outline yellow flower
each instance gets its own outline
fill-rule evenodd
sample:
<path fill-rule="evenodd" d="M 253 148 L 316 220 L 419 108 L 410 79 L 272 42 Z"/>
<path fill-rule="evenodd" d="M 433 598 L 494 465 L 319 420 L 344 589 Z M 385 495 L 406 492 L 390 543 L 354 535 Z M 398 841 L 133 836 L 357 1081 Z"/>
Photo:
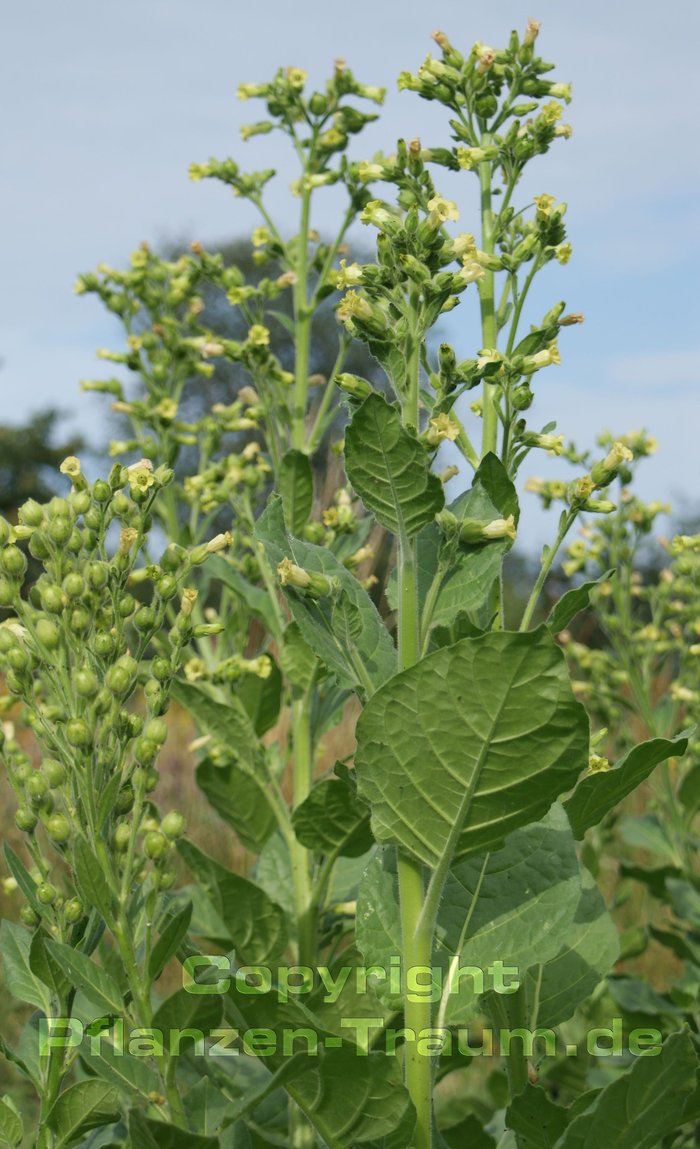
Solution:
<path fill-rule="evenodd" d="M 307 79 L 307 72 L 300 68 L 291 66 L 286 69 L 286 77 L 291 86 L 299 91 L 303 89 Z"/>
<path fill-rule="evenodd" d="M 59 469 L 60 473 L 67 475 L 72 478 L 79 476 L 81 473 L 81 467 L 80 460 L 74 456 L 68 456 L 60 465 Z"/>
<path fill-rule="evenodd" d="M 569 262 L 572 252 L 572 244 L 567 242 L 558 245 L 554 250 L 556 259 L 560 264 L 565 265 Z"/>
<path fill-rule="evenodd" d="M 158 415 L 163 419 L 167 421 L 171 421 L 176 417 L 178 409 L 177 402 L 171 398 L 165 398 L 158 404 L 155 410 Z"/>
<path fill-rule="evenodd" d="M 349 287 L 358 285 L 362 283 L 363 266 L 356 262 L 347 265 L 346 260 L 341 259 L 339 268 L 334 274 L 334 279 L 335 287 L 339 290 L 344 290 Z"/>
<path fill-rule="evenodd" d="M 507 538 L 513 541 L 516 539 L 516 529 L 513 515 L 511 514 L 505 519 L 502 518 L 496 519 L 483 526 L 482 530 L 482 534 L 485 539 L 494 539 Z"/>
<path fill-rule="evenodd" d="M 554 125 L 560 119 L 563 113 L 562 106 L 555 101 L 551 101 L 541 109 L 541 115 L 547 125 Z"/>
<path fill-rule="evenodd" d="M 533 197 L 533 201 L 535 204 L 537 210 L 537 214 L 546 219 L 550 215 L 556 201 L 554 196 L 544 193 L 543 194 Z"/>
<path fill-rule="evenodd" d="M 609 760 L 605 757 L 594 754 L 589 756 L 589 773 L 594 773 L 606 771 L 608 770 L 610 765 Z"/>
<path fill-rule="evenodd" d="M 206 673 L 206 663 L 200 658 L 195 657 L 188 660 L 183 667 L 185 676 L 188 682 L 193 682 L 201 678 Z"/>
<path fill-rule="evenodd" d="M 554 136 L 567 139 L 571 138 L 573 134 L 573 127 L 569 124 L 559 124 L 555 127 Z"/>
<path fill-rule="evenodd" d="M 255 346 L 268 346 L 270 342 L 270 332 L 266 327 L 260 324 L 253 324 L 249 329 L 247 342 Z"/>
<path fill-rule="evenodd" d="M 525 46 L 531 46 L 535 41 L 539 33 L 541 26 L 541 22 L 530 18 L 527 22 L 523 41 Z"/>
<path fill-rule="evenodd" d="M 436 195 L 429 201 L 427 206 L 429 211 L 435 213 L 438 217 L 441 223 L 448 221 L 457 221 L 459 218 L 459 211 L 455 202 L 448 200 L 440 195 Z"/>
<path fill-rule="evenodd" d="M 449 414 L 442 413 L 429 420 L 428 429 L 426 433 L 426 441 L 431 446 L 436 446 L 445 440 L 451 441 L 455 441 L 459 434 L 459 426 L 456 422 Z"/>
<path fill-rule="evenodd" d="M 254 229 L 251 239 L 254 247 L 260 247 L 269 243 L 272 237 L 267 227 L 261 226 Z"/>

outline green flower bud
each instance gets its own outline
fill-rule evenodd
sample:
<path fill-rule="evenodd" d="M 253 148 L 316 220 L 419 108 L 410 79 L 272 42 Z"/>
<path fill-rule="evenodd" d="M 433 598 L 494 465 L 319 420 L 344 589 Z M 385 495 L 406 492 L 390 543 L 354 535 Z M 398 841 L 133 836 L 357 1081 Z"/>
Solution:
<path fill-rule="evenodd" d="M 45 537 L 41 532 L 35 531 L 28 543 L 28 549 L 30 554 L 39 561 L 45 560 L 50 554 Z"/>
<path fill-rule="evenodd" d="M 156 860 L 164 857 L 168 849 L 168 843 L 163 834 L 158 831 L 150 831 L 145 835 L 144 842 L 144 851 L 147 857 Z"/>
<path fill-rule="evenodd" d="M 112 490 L 109 484 L 103 480 L 99 479 L 93 484 L 92 495 L 96 503 L 103 505 L 109 503 L 112 497 Z"/>
<path fill-rule="evenodd" d="M 172 869 L 165 869 L 158 872 L 156 879 L 157 888 L 160 890 L 166 890 L 171 888 L 176 880 L 177 876 L 176 871 Z"/>
<path fill-rule="evenodd" d="M 184 817 L 179 813 L 175 811 L 170 811 L 164 818 L 161 824 L 161 831 L 169 840 L 174 840 L 180 837 L 184 834 L 186 826 Z"/>
<path fill-rule="evenodd" d="M 58 895 L 58 890 L 50 883 L 43 882 L 37 887 L 36 894 L 37 898 L 41 904 L 49 906 L 54 903 Z"/>
<path fill-rule="evenodd" d="M 47 532 L 52 541 L 60 546 L 65 544 L 71 536 L 73 529 L 73 523 L 66 517 L 51 517 L 48 524 Z"/>
<path fill-rule="evenodd" d="M 28 499 L 18 510 L 18 520 L 22 524 L 36 528 L 41 526 L 44 520 L 44 509 L 35 499 Z"/>
<path fill-rule="evenodd" d="M 110 710 L 113 703 L 113 695 L 106 687 L 102 687 L 98 692 L 93 701 L 93 706 L 95 714 L 100 715 L 106 714 Z"/>
<path fill-rule="evenodd" d="M 42 762 L 42 771 L 47 780 L 49 786 L 53 788 L 61 786 L 66 781 L 66 770 L 62 763 L 54 759 L 47 759 Z"/>
<path fill-rule="evenodd" d="M 27 567 L 27 559 L 21 550 L 17 547 L 13 545 L 7 546 L 0 552 L 0 566 L 5 573 L 12 578 L 17 579 L 21 579 L 25 574 Z"/>
<path fill-rule="evenodd" d="M 102 515 L 98 507 L 92 505 L 83 516 L 86 527 L 91 531 L 97 532 L 100 528 L 102 520 Z"/>
<path fill-rule="evenodd" d="M 114 844 L 117 851 L 121 853 L 125 852 L 128 848 L 130 843 L 132 830 L 130 825 L 126 823 L 120 823 L 116 828 L 114 834 Z"/>
<path fill-rule="evenodd" d="M 114 808 L 116 813 L 120 815 L 126 814 L 133 808 L 134 800 L 134 788 L 129 782 L 120 789 L 116 799 Z"/>
<path fill-rule="evenodd" d="M 76 514 L 85 514 L 91 505 L 91 497 L 87 490 L 75 491 L 70 495 L 69 500 L 71 507 Z"/>
<path fill-rule="evenodd" d="M 61 588 L 53 584 L 49 584 L 41 589 L 41 602 L 44 610 L 55 615 L 61 613 L 65 605 L 65 596 Z"/>
<path fill-rule="evenodd" d="M 95 589 L 101 589 L 105 587 L 109 580 L 109 567 L 107 563 L 102 561 L 94 561 L 89 564 L 87 570 L 87 576 L 91 586 Z"/>
<path fill-rule="evenodd" d="M 40 643 L 46 650 L 53 651 L 57 649 L 60 643 L 60 630 L 53 621 L 41 617 L 37 622 L 35 628 L 36 634 Z"/>
<path fill-rule="evenodd" d="M 127 618 L 134 612 L 136 605 L 136 600 L 130 593 L 126 592 L 120 595 L 117 606 L 120 617 Z"/>
<path fill-rule="evenodd" d="M 17 592 L 15 584 L 3 576 L 0 576 L 0 607 L 8 607 L 13 605 L 17 597 Z"/>
<path fill-rule="evenodd" d="M 178 589 L 177 580 L 170 575 L 164 575 L 156 582 L 156 589 L 158 594 L 164 601 L 168 601 L 172 599 L 177 595 Z"/>
<path fill-rule="evenodd" d="M 76 572 L 66 575 L 63 581 L 63 589 L 69 598 L 79 598 L 86 592 L 86 583 L 84 578 Z"/>
<path fill-rule="evenodd" d="M 49 787 L 47 781 L 40 772 L 34 772 L 27 782 L 26 789 L 32 803 L 36 805 L 40 805 L 46 796 Z"/>
<path fill-rule="evenodd" d="M 82 719 L 74 718 L 67 723 L 65 732 L 68 743 L 72 746 L 82 748 L 88 746 L 91 740 L 91 733 L 87 723 Z"/>
<path fill-rule="evenodd" d="M 150 765 L 156 760 L 159 750 L 158 744 L 145 737 L 141 736 L 134 742 L 134 754 L 137 760 L 146 765 Z"/>
<path fill-rule="evenodd" d="M 22 647 L 18 645 L 11 648 L 7 655 L 7 660 L 10 666 L 15 670 L 20 672 L 26 670 L 30 664 L 30 658 L 26 650 Z"/>
<path fill-rule="evenodd" d="M 97 694 L 99 690 L 99 684 L 96 676 L 92 670 L 88 667 L 83 667 L 75 673 L 73 680 L 76 691 L 81 697 L 90 698 L 94 698 Z"/>
<path fill-rule="evenodd" d="M 153 659 L 151 666 L 151 673 L 158 682 L 166 682 L 171 676 L 172 672 L 170 663 L 168 659 L 158 656 Z"/>
<path fill-rule="evenodd" d="M 94 644 L 95 653 L 102 657 L 107 657 L 114 653 L 116 645 L 116 641 L 112 633 L 102 632 L 95 635 Z"/>
<path fill-rule="evenodd" d="M 33 770 L 29 764 L 25 762 L 21 762 L 14 768 L 14 780 L 19 786 L 24 787 L 29 779 L 33 774 Z"/>
<path fill-rule="evenodd" d="M 70 618 L 70 626 L 71 630 L 77 633 L 85 633 L 90 627 L 92 621 L 90 613 L 87 609 L 82 607 L 72 610 Z"/>
<path fill-rule="evenodd" d="M 46 823 L 46 830 L 49 837 L 54 841 L 58 843 L 64 843 L 71 837 L 71 828 L 67 818 L 62 814 L 58 813 L 50 816 Z"/>
<path fill-rule="evenodd" d="M 84 913 L 82 904 L 78 898 L 72 898 L 64 905 L 64 914 L 66 922 L 70 923 L 74 923 L 78 921 L 82 918 Z"/>
<path fill-rule="evenodd" d="M 20 908 L 19 914 L 20 918 L 24 924 L 30 927 L 34 927 L 38 925 L 41 919 L 34 909 L 29 905 L 25 905 Z"/>
<path fill-rule="evenodd" d="M 186 554 L 183 548 L 175 544 L 170 544 L 166 549 L 161 557 L 159 564 L 165 572 L 173 574 L 181 570 Z"/>
<path fill-rule="evenodd" d="M 134 509 L 134 505 L 131 499 L 121 491 L 115 494 L 112 505 L 114 512 L 120 517 L 125 517 Z"/>
<path fill-rule="evenodd" d="M 18 829 L 27 833 L 31 833 L 36 827 L 38 820 L 37 816 L 26 807 L 20 807 L 17 811 L 15 817 L 15 823 Z"/>
<path fill-rule="evenodd" d="M 144 737 L 159 746 L 163 745 L 167 739 L 168 731 L 167 723 L 161 719 L 157 718 L 149 721 L 146 725 L 144 732 Z"/>
<path fill-rule="evenodd" d="M 156 619 L 155 611 L 151 607 L 143 606 L 136 613 L 133 620 L 134 626 L 141 632 L 146 632 L 151 630 L 155 627 Z"/>

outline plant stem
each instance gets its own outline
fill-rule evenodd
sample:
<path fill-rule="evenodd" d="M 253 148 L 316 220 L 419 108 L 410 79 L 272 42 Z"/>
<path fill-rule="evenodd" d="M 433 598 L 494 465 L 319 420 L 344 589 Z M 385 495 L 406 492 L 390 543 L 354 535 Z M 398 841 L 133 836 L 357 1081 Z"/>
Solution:
<path fill-rule="evenodd" d="M 297 266 L 296 271 L 297 279 L 294 289 L 294 314 L 296 333 L 295 375 L 293 397 L 291 437 L 291 444 L 294 449 L 305 450 L 305 428 L 310 352 L 311 316 L 307 294 L 308 266 L 308 252 L 311 192 L 306 188 L 302 193 L 300 232 L 298 238 Z"/>
<path fill-rule="evenodd" d="M 570 511 L 562 516 L 558 533 L 554 543 L 547 551 L 546 556 L 542 559 L 541 569 L 525 608 L 519 630 L 524 631 L 528 629 L 539 600 L 540 595 L 557 554 L 568 532 L 576 518 L 576 512 Z"/>
<path fill-rule="evenodd" d="M 497 345 L 497 326 L 495 308 L 495 295 L 494 272 L 486 268 L 479 284 L 481 310 L 482 344 L 484 348 L 495 349 Z M 490 161 L 479 164 L 480 196 L 482 235 L 482 250 L 488 254 L 494 254 L 494 227 L 491 186 L 492 168 Z M 489 452 L 496 452 L 498 421 L 496 402 L 498 385 L 484 382 L 483 401 L 482 442 L 481 458 Z M 489 145 L 492 141 L 486 133 L 482 141 L 483 146 Z"/>
<path fill-rule="evenodd" d="M 294 838 L 291 842 L 291 860 L 298 934 L 298 964 L 313 966 L 316 955 L 316 925 L 312 910 L 311 856 L 309 852 Z M 313 778 L 313 751 L 311 733 L 311 700 L 309 687 L 300 698 L 294 700 L 292 704 L 292 721 L 294 752 L 293 805 L 295 809 L 305 800 L 310 791 Z"/>
<path fill-rule="evenodd" d="M 424 897 L 423 869 L 421 863 L 398 850 L 397 859 L 402 935 L 404 983 L 404 1020 L 406 1029 L 415 1036 L 405 1043 L 405 1082 L 416 1113 L 416 1124 L 412 1144 L 414 1149 L 432 1149 L 432 1068 L 430 1058 L 419 1054 L 416 1043 L 422 1032 L 431 1028 L 432 1004 L 421 998 L 414 1000 L 406 993 L 405 980 L 407 970 L 421 966 L 431 968 L 433 930 L 420 929 L 419 924 Z M 398 546 L 398 579 L 399 599 L 398 622 L 398 655 L 399 671 L 407 669 L 419 661 L 421 631 L 417 581 L 416 540 L 400 536 Z M 408 398 L 402 413 L 404 425 L 418 429 L 420 350 L 414 327 L 415 344 L 411 347 Z"/>

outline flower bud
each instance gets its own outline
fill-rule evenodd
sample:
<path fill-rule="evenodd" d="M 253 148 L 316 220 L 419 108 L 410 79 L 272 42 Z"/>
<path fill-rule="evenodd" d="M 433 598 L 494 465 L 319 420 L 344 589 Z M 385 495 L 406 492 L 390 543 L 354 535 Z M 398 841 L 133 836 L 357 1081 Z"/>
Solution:
<path fill-rule="evenodd" d="M 65 732 L 68 743 L 77 748 L 83 748 L 89 745 L 91 738 L 91 734 L 90 729 L 84 719 L 74 718 L 67 723 Z"/>
<path fill-rule="evenodd" d="M 42 771 L 45 776 L 50 787 L 54 788 L 62 785 L 66 779 L 66 770 L 62 763 L 54 759 L 47 759 L 42 762 Z"/>
<path fill-rule="evenodd" d="M 27 559 L 20 549 L 13 545 L 4 547 L 0 554 L 0 568 L 11 578 L 18 580 L 24 577 L 27 567 Z"/>
<path fill-rule="evenodd" d="M 15 817 L 15 823 L 18 829 L 27 833 L 31 833 L 36 827 L 38 820 L 38 816 L 26 807 L 20 807 L 17 811 Z"/>
<path fill-rule="evenodd" d="M 292 562 L 289 558 L 285 557 L 278 565 L 277 572 L 282 586 L 289 586 L 305 591 L 312 597 L 324 597 L 332 594 L 336 588 L 333 581 L 324 575 L 306 571 Z"/>
<path fill-rule="evenodd" d="M 55 886 L 46 882 L 41 882 L 36 889 L 36 895 L 39 902 L 43 905 L 49 906 L 54 903 L 58 895 L 58 891 Z"/>
<path fill-rule="evenodd" d="M 160 828 L 162 833 L 170 840 L 174 840 L 180 837 L 184 834 L 186 825 L 184 817 L 179 813 L 175 811 L 170 811 L 162 820 Z"/>
<path fill-rule="evenodd" d="M 363 400 L 373 393 L 373 389 L 367 380 L 355 375 L 348 373 L 342 373 L 334 376 L 334 381 L 338 387 L 346 393 L 359 400 Z"/>
<path fill-rule="evenodd" d="M 47 820 L 46 825 L 46 830 L 49 837 L 54 841 L 61 843 L 68 841 L 71 835 L 71 827 L 66 817 L 61 813 L 51 815 Z"/>
<path fill-rule="evenodd" d="M 84 913 L 82 904 L 78 898 L 72 898 L 64 905 L 64 916 L 67 923 L 72 924 L 80 920 Z"/>
<path fill-rule="evenodd" d="M 115 848 L 119 853 L 123 853 L 127 851 L 131 840 L 132 832 L 131 826 L 127 823 L 121 823 L 115 828 L 113 840 Z"/>
<path fill-rule="evenodd" d="M 501 518 L 486 522 L 468 519 L 461 522 L 459 532 L 460 540 L 467 543 L 476 543 L 501 539 L 505 538 L 514 541 L 516 537 L 516 529 L 513 515 L 509 515 L 506 519 Z"/>
<path fill-rule="evenodd" d="M 163 858 L 168 849 L 168 842 L 164 835 L 158 831 L 150 831 L 145 835 L 144 842 L 144 851 L 147 857 L 156 860 Z"/>

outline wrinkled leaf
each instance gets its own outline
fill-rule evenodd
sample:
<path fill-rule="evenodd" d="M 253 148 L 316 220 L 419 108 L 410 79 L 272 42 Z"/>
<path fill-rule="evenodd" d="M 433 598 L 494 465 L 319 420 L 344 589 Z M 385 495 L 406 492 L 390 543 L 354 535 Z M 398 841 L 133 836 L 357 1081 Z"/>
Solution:
<path fill-rule="evenodd" d="M 286 525 L 291 534 L 298 536 L 309 521 L 313 503 L 313 475 L 309 457 L 301 451 L 292 449 L 283 456 L 279 470 L 278 482 L 283 505 Z"/>

